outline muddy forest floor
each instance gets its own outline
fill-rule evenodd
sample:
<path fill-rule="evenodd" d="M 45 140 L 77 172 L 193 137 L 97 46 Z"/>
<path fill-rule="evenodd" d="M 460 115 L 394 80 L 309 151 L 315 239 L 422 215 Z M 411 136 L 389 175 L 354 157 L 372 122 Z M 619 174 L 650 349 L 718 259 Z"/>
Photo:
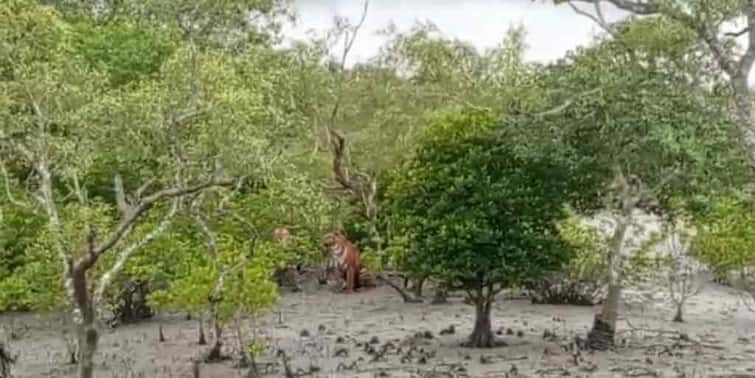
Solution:
<path fill-rule="evenodd" d="M 308 377 L 554 377 L 755 377 L 755 314 L 742 305 L 742 297 L 732 289 L 710 284 L 702 293 L 691 299 L 686 309 L 686 323 L 671 323 L 673 312 L 660 290 L 636 290 L 627 292 L 618 338 L 620 345 L 615 351 L 576 354 L 568 347 L 577 335 L 585 336 L 597 307 L 533 305 L 526 299 L 498 300 L 493 311 L 494 328 L 508 346 L 485 350 L 466 349 L 459 346 L 473 326 L 473 308 L 453 296 L 446 305 L 405 304 L 390 287 L 381 287 L 351 295 L 337 294 L 325 289 L 310 287 L 299 293 L 285 293 L 275 310 L 256 322 L 259 335 L 268 339 L 268 349 L 258 360 L 269 377 L 285 376 L 275 350 L 282 349 L 290 356 L 292 370 Z M 150 320 L 105 331 L 101 340 L 97 361 L 97 377 L 192 377 L 192 361 L 207 347 L 197 346 L 197 323 L 180 316 L 161 315 Z M 59 322 L 49 317 L 0 314 L 0 323 L 7 329 L 19 329 L 22 334 L 12 342 L 12 352 L 19 356 L 13 371 L 16 377 L 70 377 L 74 367 L 65 364 L 66 347 Z M 247 370 L 234 367 L 234 360 L 221 363 L 199 365 L 202 378 L 244 377 Z M 229 354 L 234 352 L 236 338 L 229 331 L 225 343 Z M 166 342 L 158 341 L 158 324 L 163 325 Z"/>

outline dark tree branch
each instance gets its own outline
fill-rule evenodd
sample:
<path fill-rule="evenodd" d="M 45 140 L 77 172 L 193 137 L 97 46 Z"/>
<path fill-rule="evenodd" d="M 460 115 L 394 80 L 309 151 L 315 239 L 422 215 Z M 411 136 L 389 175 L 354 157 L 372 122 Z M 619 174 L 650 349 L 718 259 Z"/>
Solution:
<path fill-rule="evenodd" d="M 92 252 L 80 260 L 77 266 L 82 269 L 85 270 L 93 266 L 101 255 L 115 246 L 122 238 L 126 236 L 141 216 L 150 208 L 161 200 L 189 195 L 212 187 L 229 186 L 235 182 L 228 180 L 210 180 L 210 181 L 190 187 L 184 188 L 175 187 L 161 190 L 141 199 L 135 205 L 129 205 L 122 219 L 112 234 L 106 242 L 101 245 L 92 248 Z"/>
<path fill-rule="evenodd" d="M 660 11 L 660 6 L 656 1 L 652 0 L 606 0 L 618 8 L 639 15 L 649 15 L 657 13 Z M 589 3 L 593 3 L 601 0 L 553 0 L 556 5 L 571 1 Z"/>
<path fill-rule="evenodd" d="M 586 17 L 590 19 L 603 29 L 603 30 L 612 35 L 615 35 L 615 32 L 612 27 L 605 19 L 600 4 L 600 0 L 594 1 L 595 15 L 581 9 L 577 6 L 571 1 L 567 0 L 566 3 L 572 8 L 574 12 L 578 14 Z"/>
<path fill-rule="evenodd" d="M 744 13 L 747 19 L 748 28 L 748 42 L 746 50 L 739 63 L 739 74 L 747 78 L 755 62 L 755 1 L 751 0 L 747 0 L 744 9 Z"/>
<path fill-rule="evenodd" d="M 734 32 L 728 32 L 724 33 L 724 36 L 729 37 L 736 38 L 748 33 L 750 29 L 749 27 L 748 27 L 741 30 Z"/>

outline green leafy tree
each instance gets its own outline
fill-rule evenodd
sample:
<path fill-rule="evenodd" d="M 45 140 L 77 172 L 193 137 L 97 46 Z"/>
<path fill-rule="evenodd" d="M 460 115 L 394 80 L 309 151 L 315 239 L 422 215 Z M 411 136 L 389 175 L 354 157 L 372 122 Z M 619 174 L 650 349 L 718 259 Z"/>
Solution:
<path fill-rule="evenodd" d="M 157 307 L 187 311 L 201 314 L 206 311 L 210 313 L 214 331 L 214 343 L 205 358 L 209 361 L 216 361 L 221 359 L 222 336 L 224 328 L 233 320 L 243 316 L 258 316 L 277 300 L 277 288 L 271 279 L 276 260 L 277 247 L 269 242 L 251 244 L 239 241 L 232 237 L 221 235 L 217 241 L 217 249 L 212 252 L 200 255 L 191 261 L 191 269 L 186 270 L 165 289 L 154 292 L 150 297 L 151 303 Z M 240 344 L 240 351 L 247 347 Z"/>
<path fill-rule="evenodd" d="M 520 285 L 549 271 L 561 269 L 570 254 L 558 236 L 556 221 L 564 216 L 565 189 L 562 168 L 547 159 L 529 160 L 518 156 L 511 146 L 495 137 L 498 123 L 489 112 L 463 110 L 443 113 L 435 117 L 413 156 L 396 172 L 386 193 L 387 207 L 396 236 L 406 237 L 407 246 L 404 261 L 415 269 L 465 290 L 476 308 L 476 321 L 468 345 L 475 347 L 490 347 L 495 344 L 491 328 L 491 307 L 496 294 L 504 288 Z"/>
<path fill-rule="evenodd" d="M 752 211 L 752 205 L 746 197 L 729 195 L 721 197 L 714 201 L 709 212 L 703 216 L 699 217 L 696 223 L 696 235 L 694 235 L 691 248 L 697 258 L 709 265 L 717 276 L 728 279 L 731 272 L 736 272 L 735 283 L 744 287 L 751 287 L 748 273 L 755 264 L 755 254 L 752 247 L 755 242 L 755 236 L 751 231 L 755 221 L 755 216 Z"/>
<path fill-rule="evenodd" d="M 85 62 L 97 70 L 106 73 L 109 83 L 115 87 L 150 78 L 159 72 L 162 65 L 176 47 L 175 37 L 163 31 L 141 24 L 125 21 L 120 21 L 103 24 L 95 24 L 85 19 L 72 25 L 73 34 L 72 38 L 76 53 L 84 58 Z"/>
<path fill-rule="evenodd" d="M 166 231 L 188 195 L 196 195 L 235 183 L 240 176 L 259 176 L 270 170 L 277 155 L 275 134 L 269 131 L 294 127 L 268 99 L 273 72 L 250 84 L 238 69 L 251 61 L 226 49 L 197 49 L 189 37 L 161 63 L 159 73 L 129 85 L 115 87 L 103 85 L 117 69 L 92 63 L 91 57 L 79 55 L 73 26 L 54 9 L 28 0 L 14 0 L 0 4 L 0 125 L 0 157 L 3 166 L 23 167 L 31 179 L 22 182 L 13 170 L 3 169 L 3 181 L 22 194 L 11 199 L 12 206 L 32 210 L 45 218 L 46 232 L 37 240 L 57 263 L 65 299 L 72 312 L 77 329 L 79 352 L 79 377 L 91 377 L 94 369 L 93 358 L 98 344 L 98 311 L 108 288 L 136 253 Z"/>
<path fill-rule="evenodd" d="M 545 153 L 568 161 L 576 176 L 575 185 L 585 188 L 572 201 L 579 210 L 607 209 L 612 215 L 614 225 L 610 239 L 607 260 L 609 284 L 607 297 L 589 336 L 590 346 L 601 349 L 612 345 L 623 278 L 626 271 L 626 236 L 638 208 L 673 216 L 681 197 L 690 205 L 696 196 L 717 187 L 732 185 L 747 172 L 744 156 L 732 137 L 724 100 L 688 79 L 698 66 L 693 65 L 673 70 L 668 65 L 668 56 L 660 53 L 652 43 L 632 38 L 622 39 L 624 31 L 632 35 L 632 25 L 617 30 L 616 38 L 602 41 L 595 47 L 579 50 L 549 69 L 544 78 L 552 106 L 546 110 L 519 118 L 517 122 L 527 136 L 520 144 L 522 150 L 528 153 Z M 676 75 L 674 80 L 669 79 L 670 72 Z"/>
<path fill-rule="evenodd" d="M 677 26 L 672 34 L 667 29 L 665 34 L 668 38 L 657 46 L 664 50 L 672 46 L 668 43 L 681 33 L 695 36 L 703 45 L 705 53 L 717 69 L 714 73 L 726 75 L 729 94 L 734 103 L 735 113 L 734 126 L 739 135 L 738 140 L 747 152 L 751 164 L 755 164 L 755 117 L 753 113 L 752 96 L 748 82 L 748 78 L 755 63 L 755 28 L 750 26 L 755 22 L 755 5 L 748 1 L 728 0 L 715 1 L 707 0 L 692 0 L 688 1 L 670 0 L 606 0 L 611 4 L 620 9 L 636 15 L 662 19 L 666 24 L 671 23 Z M 595 21 L 610 34 L 616 34 L 617 25 L 606 22 L 602 14 L 600 0 L 554 0 L 556 4 L 567 3 L 580 13 L 588 16 Z M 738 25 L 740 20 L 745 20 L 743 29 L 731 32 L 724 30 L 726 25 Z M 595 11 L 580 10 L 574 6 L 581 3 L 593 4 Z"/>

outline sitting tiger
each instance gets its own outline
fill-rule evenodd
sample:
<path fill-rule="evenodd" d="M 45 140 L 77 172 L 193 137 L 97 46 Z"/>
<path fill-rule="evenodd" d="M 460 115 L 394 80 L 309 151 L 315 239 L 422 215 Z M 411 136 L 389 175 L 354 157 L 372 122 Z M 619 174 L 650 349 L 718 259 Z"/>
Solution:
<path fill-rule="evenodd" d="M 363 267 L 361 263 L 360 254 L 359 250 L 355 244 L 349 241 L 341 231 L 334 231 L 327 234 L 323 237 L 322 245 L 330 252 L 334 261 L 335 268 L 340 274 L 340 279 L 344 281 L 341 289 L 348 293 L 352 293 L 356 290 L 362 287 L 373 287 L 374 283 L 371 276 L 367 272 L 363 271 Z"/>

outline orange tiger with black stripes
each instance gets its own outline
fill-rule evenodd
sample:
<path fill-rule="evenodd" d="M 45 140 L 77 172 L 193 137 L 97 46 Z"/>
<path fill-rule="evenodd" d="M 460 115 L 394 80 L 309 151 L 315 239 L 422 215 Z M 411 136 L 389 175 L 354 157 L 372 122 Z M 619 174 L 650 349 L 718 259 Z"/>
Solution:
<path fill-rule="evenodd" d="M 370 275 L 364 271 L 361 262 L 360 253 L 358 248 L 354 243 L 350 242 L 342 231 L 338 230 L 327 233 L 323 238 L 322 244 L 331 254 L 335 264 L 335 268 L 340 274 L 340 278 L 344 281 L 341 289 L 347 293 L 352 293 L 360 288 L 367 287 L 374 287 L 374 283 Z"/>

